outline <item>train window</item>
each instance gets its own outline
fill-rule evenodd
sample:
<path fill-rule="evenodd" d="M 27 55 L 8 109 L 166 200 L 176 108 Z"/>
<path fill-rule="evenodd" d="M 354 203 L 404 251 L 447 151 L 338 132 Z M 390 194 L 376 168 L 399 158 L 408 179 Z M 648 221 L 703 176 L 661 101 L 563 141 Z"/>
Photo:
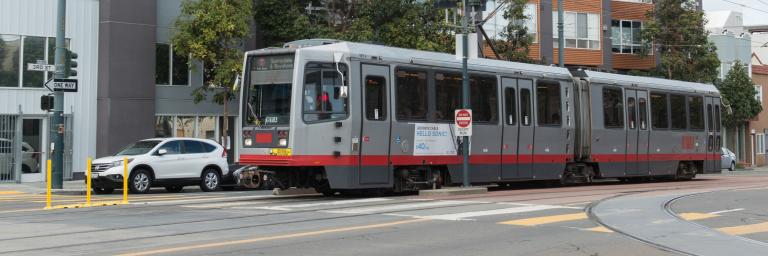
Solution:
<path fill-rule="evenodd" d="M 387 116 L 386 84 L 386 78 L 379 76 L 367 76 L 365 79 L 365 108 L 366 118 L 369 120 L 385 120 Z"/>
<path fill-rule="evenodd" d="M 690 96 L 688 99 L 689 117 L 690 115 L 689 128 L 692 130 L 704 130 L 704 110 L 703 99 L 702 97 Z"/>
<path fill-rule="evenodd" d="M 715 105 L 715 130 L 718 132 L 720 132 L 721 128 L 721 118 L 720 105 Z"/>
<path fill-rule="evenodd" d="M 623 96 L 621 88 L 616 88 L 604 87 L 602 91 L 603 95 L 603 108 L 604 128 L 624 128 L 624 115 Z"/>
<path fill-rule="evenodd" d="M 669 95 L 671 115 L 673 117 L 675 117 L 671 119 L 671 129 L 682 130 L 686 129 L 687 123 L 687 118 L 686 103 L 685 96 L 674 94 Z"/>
<path fill-rule="evenodd" d="M 628 123 L 629 129 L 636 129 L 636 102 L 634 97 L 629 97 L 627 100 L 627 107 Z"/>
<path fill-rule="evenodd" d="M 517 120 L 516 119 L 517 115 L 516 96 L 515 89 L 513 88 L 506 88 L 505 91 L 505 107 L 507 124 L 512 125 L 516 125 Z"/>
<path fill-rule="evenodd" d="M 668 98 L 667 94 L 655 93 L 651 93 L 651 113 L 652 127 L 655 129 L 669 129 L 668 111 L 667 98 Z"/>
<path fill-rule="evenodd" d="M 531 106 L 532 102 L 531 99 L 530 90 L 526 88 L 522 89 L 520 89 L 520 110 L 521 124 L 525 126 L 530 126 L 531 122 L 531 112 L 532 108 Z"/>
<path fill-rule="evenodd" d="M 714 131 L 714 120 L 712 104 L 707 104 L 707 114 L 708 122 L 707 120 L 708 125 L 708 129 L 710 132 Z"/>
<path fill-rule="evenodd" d="M 447 121 L 454 122 L 454 110 L 462 107 L 462 74 L 456 73 L 439 73 L 435 73 L 435 79 L 436 109 L 435 116 L 437 121 Z"/>
<path fill-rule="evenodd" d="M 470 103 L 473 113 L 473 121 L 479 123 L 497 123 L 498 117 L 498 103 L 496 77 L 490 76 L 474 76 L 473 74 L 470 78 Z M 558 105 L 559 103 L 559 96 L 558 98 Z"/>
<path fill-rule="evenodd" d="M 642 130 L 646 130 L 647 128 L 647 103 L 645 98 L 640 98 L 638 101 L 640 128 Z"/>
<path fill-rule="evenodd" d="M 562 122 L 560 89 L 559 82 L 553 81 L 537 80 L 536 91 L 537 117 L 538 125 L 555 126 L 559 126 Z"/>
<path fill-rule="evenodd" d="M 396 74 L 397 78 L 396 83 L 396 93 L 397 97 L 396 106 L 396 115 L 398 120 L 427 120 L 428 104 L 428 90 L 427 73 L 423 71 L 409 70 L 398 70 Z"/>
<path fill-rule="evenodd" d="M 305 72 L 304 88 L 303 95 L 303 119 L 307 122 L 313 122 L 343 119 L 347 117 L 348 109 L 348 99 L 340 96 L 341 87 L 344 83 L 334 64 L 320 64 L 312 63 L 307 65 Z M 339 69 L 346 74 L 346 66 L 339 65 Z"/>

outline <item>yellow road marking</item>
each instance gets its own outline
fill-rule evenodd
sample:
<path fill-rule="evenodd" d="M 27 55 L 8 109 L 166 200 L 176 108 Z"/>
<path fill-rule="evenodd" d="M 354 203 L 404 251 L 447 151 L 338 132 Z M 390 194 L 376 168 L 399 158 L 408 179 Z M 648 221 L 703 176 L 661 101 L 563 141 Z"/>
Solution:
<path fill-rule="evenodd" d="M 699 213 L 691 212 L 689 213 L 681 213 L 677 215 L 683 219 L 689 221 L 705 219 L 716 217 L 720 216 L 719 215 L 706 213 Z"/>
<path fill-rule="evenodd" d="M 603 226 L 597 226 L 597 227 L 586 229 L 583 230 L 589 231 L 600 232 L 609 233 L 613 233 L 613 231 Z"/>
<path fill-rule="evenodd" d="M 121 256 L 137 256 L 158 254 L 167 253 L 174 253 L 183 251 L 235 245 L 275 240 L 297 238 L 311 236 L 360 230 L 380 228 L 386 227 L 413 223 L 418 222 L 426 221 L 429 219 L 409 219 L 411 220 L 398 221 L 371 225 L 355 226 L 340 228 L 306 232 L 281 235 L 264 237 L 258 237 L 249 239 L 229 241 L 178 247 L 131 253 L 118 255 Z"/>
<path fill-rule="evenodd" d="M 0 195 L 17 195 L 24 194 L 23 192 L 11 190 L 0 190 Z"/>
<path fill-rule="evenodd" d="M 582 213 L 568 214 L 558 215 L 539 217 L 522 219 L 500 222 L 499 224 L 513 225 L 526 226 L 534 226 L 538 225 L 555 223 L 560 222 L 578 220 L 587 219 L 588 217 L 586 213 L 580 212 Z"/>
<path fill-rule="evenodd" d="M 737 226 L 729 227 L 718 228 L 719 231 L 732 235 L 739 235 L 750 234 L 755 233 L 768 232 L 768 222 L 764 222 L 762 223 L 754 224 Z"/>

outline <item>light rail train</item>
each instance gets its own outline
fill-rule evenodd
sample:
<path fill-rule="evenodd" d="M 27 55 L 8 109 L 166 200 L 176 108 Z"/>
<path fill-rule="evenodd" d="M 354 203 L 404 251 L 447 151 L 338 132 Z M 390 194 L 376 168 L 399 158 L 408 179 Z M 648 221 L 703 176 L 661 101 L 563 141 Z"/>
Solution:
<path fill-rule="evenodd" d="M 325 194 L 365 189 L 402 191 L 432 188 L 462 182 L 462 153 L 453 130 L 455 109 L 461 108 L 461 60 L 450 54 L 405 49 L 358 43 L 339 42 L 330 44 L 298 48 L 269 48 L 247 52 L 244 61 L 243 87 L 240 91 L 240 113 L 235 130 L 236 160 L 243 167 L 234 173 L 239 185 L 256 188 L 268 180 L 278 187 L 312 187 Z M 713 85 L 588 71 L 570 71 L 564 68 L 485 59 L 469 59 L 471 102 L 473 114 L 473 135 L 470 140 L 470 182 L 474 184 L 509 183 L 518 181 L 549 180 L 571 183 L 590 182 L 594 179 L 613 178 L 628 180 L 656 177 L 691 179 L 697 174 L 720 172 L 721 129 L 720 124 L 721 101 L 719 92 Z"/>

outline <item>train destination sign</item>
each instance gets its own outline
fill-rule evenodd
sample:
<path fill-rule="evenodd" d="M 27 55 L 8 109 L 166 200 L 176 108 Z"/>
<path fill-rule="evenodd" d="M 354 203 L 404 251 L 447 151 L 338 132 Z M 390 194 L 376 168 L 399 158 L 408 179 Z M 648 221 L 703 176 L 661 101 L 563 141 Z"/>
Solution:
<path fill-rule="evenodd" d="M 455 116 L 454 121 L 455 119 L 454 131 L 456 136 L 472 136 L 472 109 L 456 109 L 455 112 Z"/>

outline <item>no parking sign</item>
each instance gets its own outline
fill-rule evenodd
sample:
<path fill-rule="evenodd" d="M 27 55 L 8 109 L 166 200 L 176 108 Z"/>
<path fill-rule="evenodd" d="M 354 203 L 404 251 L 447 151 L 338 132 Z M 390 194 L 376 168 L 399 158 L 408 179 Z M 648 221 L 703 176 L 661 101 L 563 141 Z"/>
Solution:
<path fill-rule="evenodd" d="M 472 109 L 456 109 L 455 112 L 455 117 L 454 119 L 455 123 L 454 128 L 454 132 L 456 136 L 472 136 Z"/>

